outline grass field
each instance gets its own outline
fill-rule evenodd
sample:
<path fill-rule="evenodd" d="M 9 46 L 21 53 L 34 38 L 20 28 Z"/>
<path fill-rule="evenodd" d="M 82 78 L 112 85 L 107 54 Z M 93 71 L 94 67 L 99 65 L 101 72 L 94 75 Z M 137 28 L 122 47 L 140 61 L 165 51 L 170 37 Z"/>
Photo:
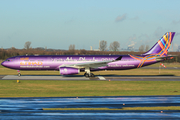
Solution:
<path fill-rule="evenodd" d="M 17 83 L 16 80 L 0 80 L 0 97 L 52 97 L 75 96 L 75 97 L 82 96 L 115 96 L 148 95 L 180 95 L 180 82 L 178 81 L 109 81 L 66 81 L 44 80 L 21 80 L 20 83 Z M 180 76 L 180 72 L 179 70 L 175 70 L 161 69 L 159 74 L 159 70 L 157 69 L 131 69 L 133 70 L 111 71 L 102 71 L 94 72 L 95 75 L 130 75 L 128 76 L 134 75 L 167 75 Z M 59 75 L 59 71 L 21 71 L 22 76 L 23 75 Z M 17 75 L 17 71 L 6 68 L 2 66 L 0 66 L 0 75 Z M 170 67 L 174 66 L 178 66 L 180 64 L 169 64 Z M 80 73 L 81 75 L 84 73 Z"/>
<path fill-rule="evenodd" d="M 132 96 L 143 95 L 180 95 L 180 82 L 178 81 L 66 81 L 44 80 L 21 80 L 20 83 L 16 83 L 16 80 L 0 80 L 0 97 L 57 97 L 72 96 L 76 97 L 83 96 L 129 96 L 134 95 Z"/>

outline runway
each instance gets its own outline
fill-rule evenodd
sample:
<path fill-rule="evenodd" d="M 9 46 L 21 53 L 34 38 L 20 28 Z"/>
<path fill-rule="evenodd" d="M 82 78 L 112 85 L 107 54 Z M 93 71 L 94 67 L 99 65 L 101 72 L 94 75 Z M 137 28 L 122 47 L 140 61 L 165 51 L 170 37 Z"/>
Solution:
<path fill-rule="evenodd" d="M 173 106 L 180 106 L 180 96 L 116 96 L 108 97 L 103 97 L 65 97 L 43 98 L 39 98 L 41 97 L 33 98 L 0 98 L 0 118 L 5 120 L 8 119 L 64 119 L 88 119 L 92 120 L 97 119 L 133 119 L 180 119 L 180 110 L 164 110 L 163 112 L 160 110 L 142 110 L 138 111 L 134 110 L 43 110 L 43 108 L 111 108 L 109 109 L 115 108 L 120 109 L 123 107 L 140 107 Z"/>
<path fill-rule="evenodd" d="M 16 75 L 7 75 L 5 76 L 0 76 L 0 79 L 5 80 L 77 80 L 75 81 L 80 80 L 102 80 L 103 82 L 103 80 L 107 81 L 105 80 L 118 81 L 180 81 L 180 76 L 171 76 L 166 75 L 162 76 L 163 75 L 158 76 L 146 75 L 147 76 L 139 75 L 110 75 L 96 76 L 92 78 L 87 78 L 82 75 L 71 75 L 67 76 L 55 75 L 44 75 L 46 76 L 38 75 L 23 75 L 19 77 Z"/>

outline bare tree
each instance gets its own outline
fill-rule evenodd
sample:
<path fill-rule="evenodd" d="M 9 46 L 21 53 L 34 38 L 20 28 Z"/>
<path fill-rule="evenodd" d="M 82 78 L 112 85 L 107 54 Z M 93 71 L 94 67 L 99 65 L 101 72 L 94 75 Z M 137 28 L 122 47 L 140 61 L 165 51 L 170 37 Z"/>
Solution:
<path fill-rule="evenodd" d="M 148 51 L 149 49 L 149 45 L 146 45 L 145 51 Z"/>
<path fill-rule="evenodd" d="M 76 45 L 72 44 L 69 46 L 69 50 L 75 50 L 75 46 Z"/>
<path fill-rule="evenodd" d="M 30 48 L 31 42 L 29 41 L 27 41 L 24 46 L 25 49 L 29 49 Z"/>
<path fill-rule="evenodd" d="M 110 44 L 109 49 L 111 51 L 119 51 L 120 45 L 121 44 L 117 41 L 114 41 L 114 42 Z"/>
<path fill-rule="evenodd" d="M 100 41 L 99 46 L 100 48 L 99 47 L 100 51 L 105 51 L 107 47 L 107 41 L 101 40 L 103 41 Z"/>
<path fill-rule="evenodd" d="M 145 45 L 141 45 L 139 48 L 139 52 L 144 52 L 145 47 L 143 46 Z"/>

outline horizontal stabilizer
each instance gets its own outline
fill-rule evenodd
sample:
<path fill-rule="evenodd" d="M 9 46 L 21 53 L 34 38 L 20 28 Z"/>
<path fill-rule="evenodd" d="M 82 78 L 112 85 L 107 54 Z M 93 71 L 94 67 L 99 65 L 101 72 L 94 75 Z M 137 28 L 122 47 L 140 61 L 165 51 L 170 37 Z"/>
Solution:
<path fill-rule="evenodd" d="M 170 59 L 173 57 L 177 57 L 174 55 L 169 55 L 171 56 L 159 57 L 161 56 L 157 57 L 156 56 L 156 61 L 158 61 Z"/>

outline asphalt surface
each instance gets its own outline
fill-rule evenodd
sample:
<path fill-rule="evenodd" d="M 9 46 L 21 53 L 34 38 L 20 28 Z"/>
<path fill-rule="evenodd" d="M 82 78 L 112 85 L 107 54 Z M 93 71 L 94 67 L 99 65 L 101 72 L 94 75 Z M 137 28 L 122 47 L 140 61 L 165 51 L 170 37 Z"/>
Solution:
<path fill-rule="evenodd" d="M 180 96 L 118 96 L 108 97 L 104 96 L 106 97 L 65 97 L 43 98 L 39 98 L 41 97 L 33 98 L 0 98 L 0 119 L 6 120 L 7 119 L 42 119 L 46 120 L 47 119 L 92 119 L 90 120 L 98 119 L 102 120 L 107 119 L 180 119 L 180 110 L 142 110 L 138 111 L 134 110 L 82 110 L 43 110 L 43 108 L 111 108 L 115 108 L 119 109 L 123 107 L 145 107 L 168 106 L 180 106 Z"/>
<path fill-rule="evenodd" d="M 23 75 L 19 77 L 16 75 L 8 75 L 6 76 L 0 76 L 0 79 L 3 80 L 76 80 L 74 81 L 81 80 L 103 80 L 101 81 L 105 80 L 118 81 L 180 81 L 180 76 L 170 76 L 166 75 L 162 76 L 163 75 L 158 76 L 146 75 L 147 76 L 139 75 L 110 75 L 96 76 L 92 78 L 87 78 L 82 75 L 72 75 L 68 76 L 54 75 L 44 75 L 46 76 L 38 75 Z"/>
<path fill-rule="evenodd" d="M 43 75 L 45 76 L 39 75 L 23 75 L 20 77 L 19 77 L 16 75 L 0 75 L 0 80 L 103 80 L 120 81 L 180 81 L 180 76 L 166 75 L 161 75 L 157 76 L 147 75 L 146 76 L 142 75 L 110 75 L 96 76 L 92 78 L 87 78 L 82 75 L 69 75 L 65 76 L 57 75 Z M 180 70 L 180 67 L 171 67 L 163 68 L 165 67 L 160 67 L 162 69 L 169 69 Z M 140 68 L 141 69 L 159 69 L 159 67 L 148 67 L 149 66 Z"/>

